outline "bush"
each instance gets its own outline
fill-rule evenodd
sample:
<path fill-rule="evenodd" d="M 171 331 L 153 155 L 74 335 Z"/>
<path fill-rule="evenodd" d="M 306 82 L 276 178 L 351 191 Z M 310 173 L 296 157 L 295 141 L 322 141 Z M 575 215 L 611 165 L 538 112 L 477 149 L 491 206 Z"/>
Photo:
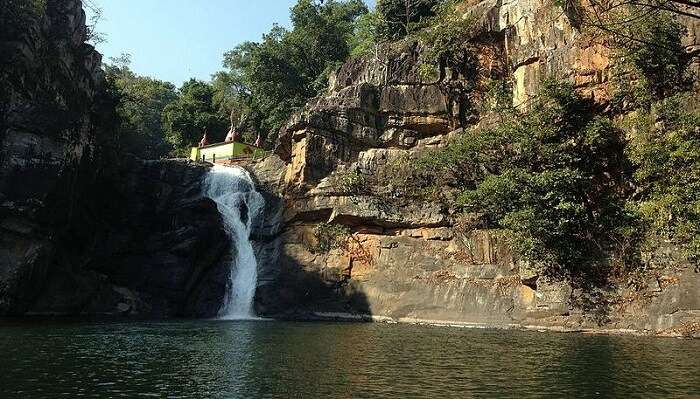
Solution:
<path fill-rule="evenodd" d="M 469 61 L 474 58 L 465 46 L 473 24 L 473 18 L 465 18 L 457 11 L 456 6 L 459 1 L 455 0 L 447 0 L 435 5 L 433 16 L 425 20 L 420 29 L 415 33 L 415 37 L 427 46 L 426 51 L 421 54 L 421 72 L 424 78 L 436 78 L 435 73 L 441 62 L 448 61 L 455 63 Z"/>
<path fill-rule="evenodd" d="M 339 192 L 345 194 L 354 194 L 356 195 L 368 193 L 370 189 L 367 180 L 365 176 L 357 172 L 349 172 L 339 172 L 333 175 L 331 185 Z"/>
<path fill-rule="evenodd" d="M 347 227 L 337 224 L 322 223 L 315 226 L 314 233 L 316 243 L 310 248 L 313 253 L 327 253 L 333 249 L 341 248 L 345 248 L 347 244 L 347 240 L 350 234 L 349 230 Z"/>
<path fill-rule="evenodd" d="M 690 93 L 681 93 L 653 105 L 648 112 L 640 112 L 630 124 L 632 139 L 628 149 L 629 157 L 637 168 L 635 174 L 638 194 L 631 206 L 644 222 L 646 243 L 651 247 L 655 246 L 659 240 L 669 240 L 680 246 L 691 260 L 697 261 L 700 256 L 700 110 L 697 104 L 697 99 Z"/>
<path fill-rule="evenodd" d="M 382 196 L 385 201 L 393 202 L 397 201 L 401 202 L 410 201 L 443 201 L 442 198 L 443 191 L 438 188 L 444 185 L 438 171 L 431 169 L 428 162 L 432 155 L 436 155 L 438 152 L 426 152 L 416 157 L 406 154 L 398 157 L 390 161 L 378 171 L 377 178 L 382 184 L 383 191 Z"/>
<path fill-rule="evenodd" d="M 576 95 L 571 85 L 548 81 L 528 113 L 512 115 L 496 128 L 469 131 L 445 148 L 428 152 L 415 161 L 415 174 L 425 170 L 425 177 L 415 182 L 422 192 L 438 192 L 449 205 L 460 208 L 464 213 L 479 215 L 478 223 L 484 227 L 502 230 L 511 247 L 524 259 L 541 266 L 544 272 L 562 277 L 576 277 L 596 271 L 621 238 L 623 227 L 634 222 L 625 209 L 623 184 L 625 169 L 622 134 L 607 118 L 595 117 L 588 101 Z M 450 189 L 462 191 L 456 200 L 449 198 Z"/>
<path fill-rule="evenodd" d="M 617 90 L 616 95 L 617 102 L 626 101 L 636 107 L 648 108 L 653 102 L 687 89 L 691 83 L 687 71 L 690 60 L 681 41 L 684 29 L 675 16 L 668 12 L 656 12 L 650 13 L 646 10 L 637 10 L 629 7 L 621 18 L 630 18 L 629 15 L 644 14 L 634 18 L 624 25 L 624 32 L 611 35 L 614 48 L 614 82 Z"/>
<path fill-rule="evenodd" d="M 511 114 L 516 111 L 513 105 L 513 92 L 512 83 L 505 80 L 488 80 L 484 85 L 485 90 L 482 98 L 481 107 L 481 113 L 495 112 L 496 114 L 505 115 Z"/>

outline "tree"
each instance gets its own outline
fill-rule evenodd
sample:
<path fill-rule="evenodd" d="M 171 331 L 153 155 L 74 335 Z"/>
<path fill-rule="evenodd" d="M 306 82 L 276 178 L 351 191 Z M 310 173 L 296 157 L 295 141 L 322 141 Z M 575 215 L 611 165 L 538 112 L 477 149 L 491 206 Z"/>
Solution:
<path fill-rule="evenodd" d="M 98 31 L 97 27 L 103 18 L 103 10 L 94 0 L 83 0 L 83 6 L 89 19 L 86 24 L 86 32 L 87 42 L 95 46 L 104 43 L 106 40 L 104 33 Z"/>
<path fill-rule="evenodd" d="M 444 148 L 427 152 L 408 164 L 408 173 L 400 177 L 399 185 L 414 185 L 403 192 L 419 195 L 417 199 L 443 202 L 451 208 L 463 208 L 465 218 L 472 220 L 470 228 L 488 228 L 500 231 L 517 256 L 538 266 L 543 273 L 585 282 L 599 275 L 607 256 L 616 251 L 633 219 L 625 210 L 624 183 L 627 169 L 624 160 L 622 134 L 609 119 L 595 116 L 590 102 L 577 95 L 570 85 L 547 81 L 527 113 L 514 112 L 495 127 L 482 129 L 474 128 Z"/>
<path fill-rule="evenodd" d="M 127 54 L 123 54 L 119 57 L 110 59 L 111 63 L 104 66 L 106 78 L 109 85 L 116 90 L 119 101 L 117 107 L 117 112 L 120 120 L 118 130 L 120 144 L 125 150 L 143 158 L 156 159 L 167 155 L 173 147 L 165 140 L 165 131 L 162 121 L 163 110 L 178 97 L 173 84 L 148 77 L 138 76 L 129 67 L 131 57 Z"/>
<path fill-rule="evenodd" d="M 591 0 L 589 4 L 593 12 L 588 17 L 588 23 L 600 26 L 605 26 L 611 30 L 615 30 L 615 25 L 630 23 L 645 15 L 650 15 L 662 12 L 668 12 L 679 16 L 683 16 L 695 19 L 700 19 L 700 1 L 688 0 L 608 0 L 604 1 L 598 0 Z M 611 14 L 618 14 L 622 11 L 629 11 L 630 9 L 639 11 L 625 21 L 618 21 L 614 24 L 610 24 L 606 19 Z M 570 10 L 580 7 L 570 0 L 568 0 L 563 3 L 564 8 Z"/>
<path fill-rule="evenodd" d="M 276 26 L 257 43 L 247 42 L 224 54 L 224 65 L 226 70 L 215 75 L 216 98 L 219 105 L 240 107 L 241 124 L 255 133 L 266 136 L 270 142 L 293 112 L 303 107 L 307 100 L 315 96 L 326 87 L 329 74 L 349 56 L 356 19 L 367 12 L 367 8 L 361 0 L 327 1 L 299 0 L 291 10 L 292 31 Z"/>
<path fill-rule="evenodd" d="M 652 249 L 667 239 L 680 247 L 689 258 L 697 263 L 700 259 L 700 128 L 700 110 L 696 95 L 690 92 L 680 93 L 653 104 L 648 111 L 641 111 L 632 116 L 630 129 L 631 141 L 627 151 L 636 168 L 635 174 L 636 192 L 632 208 L 637 212 L 644 223 L 646 243 Z"/>
<path fill-rule="evenodd" d="M 178 98 L 166 106 L 163 111 L 163 122 L 165 129 L 165 136 L 175 149 L 172 155 L 181 156 L 186 156 L 189 148 L 197 143 L 206 129 L 210 142 L 223 141 L 228 125 L 226 118 L 221 116 L 214 104 L 214 91 L 211 85 L 195 79 L 191 79 L 180 88 Z"/>
<path fill-rule="evenodd" d="M 691 58 L 685 51 L 682 41 L 683 29 L 676 17 L 671 13 L 663 11 L 647 14 L 632 23 L 625 24 L 619 32 L 609 34 L 615 60 L 613 81 L 617 87 L 617 100 L 625 100 L 632 105 L 648 108 L 651 103 L 689 88 L 693 84 L 688 72 L 688 68 Z"/>
<path fill-rule="evenodd" d="M 378 0 L 377 5 L 377 11 L 383 16 L 386 23 L 386 34 L 393 39 L 397 39 L 406 36 L 412 29 L 412 25 L 420 22 L 424 19 L 435 15 L 434 8 L 442 2 L 441 0 Z"/>
<path fill-rule="evenodd" d="M 370 54 L 379 60 L 379 52 L 381 46 L 389 41 L 385 34 L 386 22 L 381 14 L 377 10 L 360 16 L 357 21 L 353 38 L 351 56 L 362 56 Z"/>

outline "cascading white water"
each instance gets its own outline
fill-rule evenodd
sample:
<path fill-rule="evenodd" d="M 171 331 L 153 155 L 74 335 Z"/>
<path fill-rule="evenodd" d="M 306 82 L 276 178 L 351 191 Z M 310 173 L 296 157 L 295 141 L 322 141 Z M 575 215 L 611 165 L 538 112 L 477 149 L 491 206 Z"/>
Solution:
<path fill-rule="evenodd" d="M 230 281 L 227 285 L 227 291 L 222 307 L 219 312 L 219 318 L 230 320 L 254 318 L 253 303 L 257 281 L 257 262 L 250 238 L 252 224 L 264 209 L 264 197 L 255 190 L 255 186 L 248 172 L 244 168 L 215 165 L 209 172 L 204 183 L 204 191 L 206 196 L 216 202 L 232 244 Z"/>

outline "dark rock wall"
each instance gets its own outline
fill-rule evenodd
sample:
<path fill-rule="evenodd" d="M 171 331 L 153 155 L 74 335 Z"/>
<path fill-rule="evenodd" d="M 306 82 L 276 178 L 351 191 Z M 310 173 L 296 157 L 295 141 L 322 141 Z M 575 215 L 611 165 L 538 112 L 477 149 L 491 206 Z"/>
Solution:
<path fill-rule="evenodd" d="M 219 309 L 229 275 L 229 245 L 215 203 L 201 197 L 201 180 L 207 168 L 180 161 L 142 161 L 116 153 L 111 129 L 115 104 L 106 89 L 100 64 L 101 56 L 86 41 L 85 15 L 80 0 L 48 0 L 45 7 L 25 15 L 27 21 L 3 20 L 0 26 L 0 168 L 0 316 L 43 315 L 125 315 L 137 317 L 214 316 Z M 9 4 L 3 1 L 0 16 L 9 18 L 22 2 Z"/>
<path fill-rule="evenodd" d="M 59 256 L 57 238 L 70 230 L 84 185 L 80 181 L 89 164 L 96 137 L 93 116 L 99 102 L 97 98 L 101 89 L 100 55 L 85 43 L 85 18 L 80 1 L 47 1 L 46 9 L 22 22 L 28 25 L 11 30 L 18 21 L 3 21 L 0 54 L 2 104 L 0 112 L 0 243 L 0 314 L 16 314 L 25 312 L 39 293 L 55 259 Z"/>

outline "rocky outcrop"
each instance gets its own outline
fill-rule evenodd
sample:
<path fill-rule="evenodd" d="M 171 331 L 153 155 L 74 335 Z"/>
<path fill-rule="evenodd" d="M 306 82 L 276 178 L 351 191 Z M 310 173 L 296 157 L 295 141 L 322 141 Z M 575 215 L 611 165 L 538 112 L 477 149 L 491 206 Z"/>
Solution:
<path fill-rule="evenodd" d="M 0 153 L 0 315 L 26 309 L 41 289 L 39 282 L 45 279 L 59 250 L 56 237 L 70 230 L 84 185 L 78 182 L 81 176 L 89 186 L 91 173 L 85 171 L 94 150 L 96 122 L 93 118 L 93 105 L 97 105 L 102 79 L 99 54 L 90 46 L 85 44 L 85 18 L 80 1 L 48 1 L 44 9 L 26 11 L 22 20 L 2 21 L 0 48 L 1 71 L 0 138 L 2 144 Z M 12 3 L 2 14 L 4 18 L 19 17 L 9 12 L 23 8 Z"/>
<path fill-rule="evenodd" d="M 201 187 L 207 167 L 181 161 L 142 161 L 134 158 L 122 164 L 122 170 L 113 186 L 119 189 L 110 197 L 117 205 L 109 214 L 112 220 L 107 220 L 86 249 L 82 269 L 99 274 L 109 286 L 112 302 L 101 300 L 90 304 L 85 313 L 119 313 L 144 317 L 171 317 L 175 316 L 212 317 L 217 314 L 225 294 L 230 272 L 230 244 L 215 203 L 211 200 L 203 197 Z"/>
<path fill-rule="evenodd" d="M 462 127 L 484 122 L 478 111 L 485 79 L 506 79 L 512 83 L 513 104 L 524 109 L 548 76 L 572 81 L 580 92 L 604 106 L 609 97 L 610 59 L 608 49 L 579 33 L 576 19 L 549 2 L 534 0 L 507 2 L 487 0 L 480 3 L 465 2 L 457 9 L 475 23 L 463 50 L 472 55 L 442 64 L 431 79 L 419 71 L 422 45 L 410 41 L 394 44 L 371 56 L 348 61 L 332 76 L 327 94 L 311 101 L 280 133 L 274 164 L 285 163 L 285 168 L 268 168 L 266 175 L 285 202 L 279 256 L 258 291 L 257 306 L 263 314 L 280 317 L 330 318 L 343 317 L 566 329 L 605 329 L 671 332 L 698 324 L 700 274 L 680 259 L 662 261 L 639 282 L 621 281 L 604 289 L 584 290 L 538 275 L 531 266 L 515 259 L 493 231 L 463 232 L 453 210 L 434 203 L 410 203 L 375 194 L 390 183 L 378 172 L 400 157 L 408 159 L 423 150 L 443 146 L 450 137 L 460 135 Z M 321 223 L 339 224 L 348 230 L 341 246 L 320 252 L 316 230 Z M 337 180 L 350 172 L 374 186 L 374 193 L 339 189 Z"/>
<path fill-rule="evenodd" d="M 161 317 L 187 316 L 192 317 L 211 317 L 216 315 L 222 303 L 230 271 L 229 239 L 225 232 L 215 203 L 201 196 L 201 184 L 206 167 L 179 161 L 146 161 L 130 158 L 121 165 L 113 180 L 107 176 L 93 188 L 103 191 L 101 196 L 89 198 L 85 209 L 78 210 L 80 226 L 73 227 L 71 237 L 42 236 L 41 232 L 24 226 L 22 219 L 11 219 L 15 224 L 3 223 L 4 243 L 2 313 L 6 315 L 43 315 Z"/>
<path fill-rule="evenodd" d="M 419 58 L 423 48 L 414 41 L 386 47 L 382 56 L 353 59 L 341 67 L 331 79 L 328 94 L 311 101 L 305 111 L 295 116 L 281 132 L 276 152 L 289 166 L 285 175 L 286 184 L 300 188 L 315 184 L 341 164 L 356 160 L 363 150 L 394 147 L 407 148 L 415 146 L 420 139 L 446 134 L 472 117 L 470 93 L 472 82 L 480 77 L 495 77 L 502 72 L 497 63 L 482 61 L 483 67 L 478 69 L 469 62 L 442 66 L 434 78 L 426 78 L 419 68 Z M 496 54 L 503 50 L 498 45 L 490 50 Z"/>
<path fill-rule="evenodd" d="M 18 19 L 0 21 L 0 142 L 0 316 L 47 315 L 122 315 L 135 317 L 214 316 L 219 309 L 229 276 L 229 245 L 215 202 L 202 198 L 200 185 L 207 168 L 182 161 L 144 161 L 116 154 L 110 126 L 114 105 L 104 86 L 99 54 L 86 41 L 85 15 L 80 0 L 49 0 L 35 3 L 36 9 L 24 2 L 9 3 L 0 13 L 0 17 Z"/>

